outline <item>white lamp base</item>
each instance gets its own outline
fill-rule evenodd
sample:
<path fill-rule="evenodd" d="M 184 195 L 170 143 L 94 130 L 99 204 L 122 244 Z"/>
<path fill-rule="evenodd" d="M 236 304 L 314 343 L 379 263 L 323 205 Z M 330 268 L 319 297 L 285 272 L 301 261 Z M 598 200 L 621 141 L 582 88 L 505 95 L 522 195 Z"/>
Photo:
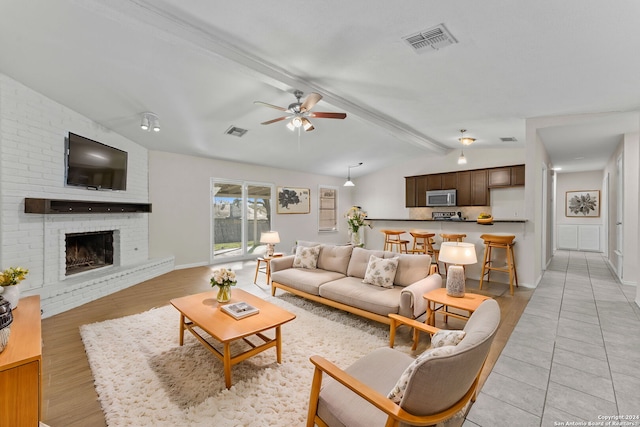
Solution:
<path fill-rule="evenodd" d="M 267 246 L 267 253 L 266 253 L 268 257 L 272 257 L 274 255 L 275 249 L 275 245 L 272 243 L 268 243 Z"/>
<path fill-rule="evenodd" d="M 465 294 L 465 272 L 463 266 L 457 265 L 451 265 L 448 269 L 447 274 L 446 285 L 447 295 L 454 297 L 463 297 Z"/>

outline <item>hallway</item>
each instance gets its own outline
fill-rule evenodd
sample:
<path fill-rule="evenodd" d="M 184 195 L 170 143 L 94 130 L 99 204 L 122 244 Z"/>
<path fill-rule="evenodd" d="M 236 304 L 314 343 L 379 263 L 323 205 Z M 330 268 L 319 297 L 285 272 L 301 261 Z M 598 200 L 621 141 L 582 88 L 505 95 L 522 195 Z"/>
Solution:
<path fill-rule="evenodd" d="M 601 253 L 557 251 L 542 278 L 464 423 L 464 427 L 588 425 L 618 425 L 640 426 L 640 316 L 640 309 L 634 301 L 637 288 L 620 284 L 609 268 Z M 614 420 L 612 424 L 606 424 L 607 419 Z M 619 419 L 605 418 L 620 415 Z"/>

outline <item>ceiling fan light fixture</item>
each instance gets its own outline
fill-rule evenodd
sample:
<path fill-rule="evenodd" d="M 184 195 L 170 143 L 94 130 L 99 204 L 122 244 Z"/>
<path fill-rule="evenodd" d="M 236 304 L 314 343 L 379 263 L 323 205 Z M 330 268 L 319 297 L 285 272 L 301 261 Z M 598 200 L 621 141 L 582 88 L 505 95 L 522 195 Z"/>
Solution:
<path fill-rule="evenodd" d="M 304 130 L 306 131 L 310 131 L 314 130 L 314 127 L 310 121 L 305 117 L 306 118 L 302 118 L 302 125 Z"/>
<path fill-rule="evenodd" d="M 291 121 L 287 123 L 286 126 L 290 131 L 294 131 L 296 129 L 292 122 L 293 121 Z"/>
<path fill-rule="evenodd" d="M 466 129 L 461 129 L 460 132 L 461 132 L 461 136 L 459 139 L 459 140 L 463 145 L 468 146 L 475 142 L 476 139 L 474 138 L 469 137 L 465 137 L 464 133 L 466 132 Z"/>
<path fill-rule="evenodd" d="M 291 120 L 291 124 L 296 128 L 298 128 L 302 126 L 302 121 L 301 117 L 296 116 Z"/>

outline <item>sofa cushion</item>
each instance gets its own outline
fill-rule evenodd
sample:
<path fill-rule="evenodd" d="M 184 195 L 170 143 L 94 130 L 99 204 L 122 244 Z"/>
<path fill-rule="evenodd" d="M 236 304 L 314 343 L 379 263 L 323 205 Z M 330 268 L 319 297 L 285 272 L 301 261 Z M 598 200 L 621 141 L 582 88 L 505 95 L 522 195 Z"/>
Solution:
<path fill-rule="evenodd" d="M 337 272 L 346 275 L 349 262 L 353 248 L 353 246 L 349 245 L 340 246 L 336 245 L 329 245 L 325 244 L 321 246 L 319 257 L 318 256 L 317 268 L 329 271 Z"/>
<path fill-rule="evenodd" d="M 293 264 L 293 268 L 316 269 L 321 245 L 309 247 L 297 246 Z"/>
<path fill-rule="evenodd" d="M 346 277 L 340 273 L 327 271 L 319 269 L 288 268 L 280 271 L 272 272 L 271 277 L 272 282 L 276 282 L 289 287 L 317 296 L 319 295 L 319 287 L 326 283 Z"/>
<path fill-rule="evenodd" d="M 398 265 L 394 282 L 395 285 L 402 286 L 408 286 L 428 276 L 431 263 L 431 258 L 429 255 L 407 254 L 400 254 L 399 256 Z M 385 251 L 385 258 L 390 258 L 390 256 Z M 391 256 L 398 256 L 398 254 L 394 254 Z"/>
<path fill-rule="evenodd" d="M 461 330 L 446 330 L 442 329 L 435 333 L 431 338 L 431 347 L 435 348 L 439 347 L 448 346 L 454 346 L 458 344 L 465 337 L 466 333 Z"/>
<path fill-rule="evenodd" d="M 369 261 L 363 282 L 364 283 L 387 288 L 392 288 L 398 264 L 398 257 L 386 259 L 371 255 Z"/>
<path fill-rule="evenodd" d="M 390 313 L 398 313 L 400 300 L 400 294 L 403 288 L 401 287 L 385 288 L 362 283 L 362 279 L 355 277 L 346 277 L 341 279 L 326 283 L 320 286 L 319 293 L 322 297 L 370 312 L 386 316 Z"/>
<path fill-rule="evenodd" d="M 400 376 L 396 384 L 386 396 L 396 404 L 400 404 L 409 380 L 416 368 L 430 358 L 449 355 L 453 353 L 455 346 L 443 346 L 445 347 L 432 348 L 427 350 L 418 356 L 405 370 Z"/>
<path fill-rule="evenodd" d="M 370 250 L 358 247 L 353 248 L 353 249 L 347 270 L 347 276 L 355 277 L 363 279 L 365 275 L 369 260 L 369 258 L 372 254 L 380 258 L 384 258 L 384 252 L 380 251 Z"/>

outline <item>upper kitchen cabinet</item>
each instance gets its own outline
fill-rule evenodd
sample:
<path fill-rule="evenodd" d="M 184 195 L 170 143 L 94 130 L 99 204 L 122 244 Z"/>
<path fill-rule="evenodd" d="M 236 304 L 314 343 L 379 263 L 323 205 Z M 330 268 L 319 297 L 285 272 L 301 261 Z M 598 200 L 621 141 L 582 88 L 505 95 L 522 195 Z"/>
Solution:
<path fill-rule="evenodd" d="M 488 178 L 487 170 L 483 169 L 479 170 L 462 171 L 457 173 L 457 206 L 487 206 L 489 201 Z"/>
<path fill-rule="evenodd" d="M 438 174 L 426 175 L 427 179 L 427 185 L 426 190 L 438 190 L 455 189 L 457 185 L 457 175 L 454 171 L 450 173 L 444 173 Z"/>
<path fill-rule="evenodd" d="M 516 166 L 488 169 L 488 188 L 494 188 L 507 187 L 524 185 L 525 171 L 525 165 L 518 165 Z"/>

